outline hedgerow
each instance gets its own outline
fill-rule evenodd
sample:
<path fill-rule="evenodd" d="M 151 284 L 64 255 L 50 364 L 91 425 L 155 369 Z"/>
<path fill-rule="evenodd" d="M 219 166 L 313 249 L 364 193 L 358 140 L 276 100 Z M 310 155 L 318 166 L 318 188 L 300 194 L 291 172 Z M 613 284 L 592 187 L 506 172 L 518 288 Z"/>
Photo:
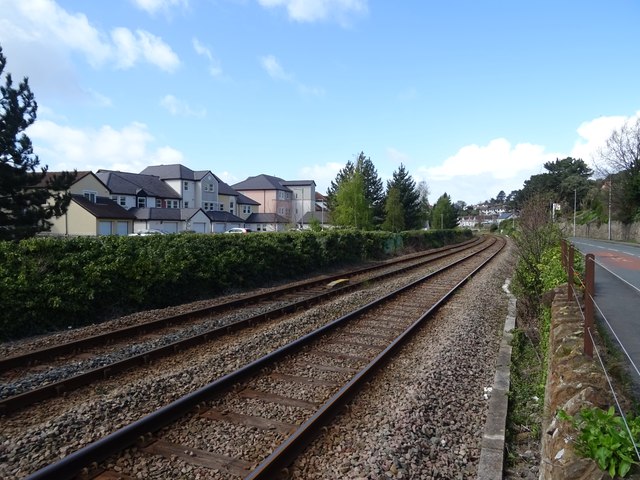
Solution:
<path fill-rule="evenodd" d="M 425 249 L 462 241 L 471 237 L 471 231 L 419 231 L 398 233 L 345 230 L 338 231 L 272 233 L 241 235 L 188 235 L 180 234 L 138 237 L 34 238 L 17 242 L 0 242 L 0 341 L 94 323 L 138 310 L 157 308 L 220 295 L 229 291 L 266 285 L 273 282 L 341 265 L 382 258 L 401 253 L 406 248 Z"/>

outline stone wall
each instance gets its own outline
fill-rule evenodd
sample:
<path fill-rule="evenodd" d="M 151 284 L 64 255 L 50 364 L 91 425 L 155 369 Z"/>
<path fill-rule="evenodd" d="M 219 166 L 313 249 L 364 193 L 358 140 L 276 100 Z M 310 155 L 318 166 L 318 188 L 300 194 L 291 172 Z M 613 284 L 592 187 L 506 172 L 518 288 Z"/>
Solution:
<path fill-rule="evenodd" d="M 640 223 L 635 223 L 627 225 L 617 221 L 611 221 L 611 240 L 629 242 L 636 242 L 640 243 Z M 587 225 L 576 225 L 576 236 L 605 240 L 609 239 L 609 227 L 607 223 L 598 225 L 595 222 Z M 569 222 L 559 222 L 563 232 L 568 236 L 573 236 L 573 224 Z"/>
<path fill-rule="evenodd" d="M 552 321 L 549 342 L 549 353 L 548 374 L 545 395 L 545 406 L 542 430 L 540 478 L 547 480 L 592 480 L 611 479 L 609 475 L 599 470 L 594 461 L 579 457 L 574 453 L 568 422 L 559 421 L 555 413 L 562 409 L 572 416 L 585 407 L 609 408 L 613 400 L 607 385 L 606 379 L 597 360 L 589 358 L 583 354 L 583 322 L 579 306 L 573 300 L 567 301 L 566 287 L 556 289 L 552 307 Z"/>

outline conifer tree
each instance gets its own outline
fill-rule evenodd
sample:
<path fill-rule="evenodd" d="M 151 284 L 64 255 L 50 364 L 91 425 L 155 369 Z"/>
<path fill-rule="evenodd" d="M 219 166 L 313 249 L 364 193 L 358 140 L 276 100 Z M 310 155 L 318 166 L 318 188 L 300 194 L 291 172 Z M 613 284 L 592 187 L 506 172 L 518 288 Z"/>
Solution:
<path fill-rule="evenodd" d="M 42 168 L 38 172 L 39 158 L 34 154 L 31 141 L 24 131 L 36 121 L 37 104 L 26 77 L 15 89 L 10 72 L 5 74 L 4 85 L 0 86 L 0 240 L 17 240 L 33 236 L 39 232 L 49 230 L 51 225 L 48 220 L 54 216 L 61 216 L 66 210 L 70 201 L 70 195 L 66 192 L 75 177 L 75 173 L 64 172 L 59 175 L 46 177 L 47 167 Z M 6 61 L 0 45 L 0 80 L 4 72 Z"/>
<path fill-rule="evenodd" d="M 393 172 L 392 179 L 387 182 L 387 193 L 393 188 L 397 189 L 400 202 L 402 205 L 404 213 L 404 228 L 408 230 L 417 229 L 422 227 L 420 200 L 420 193 L 416 187 L 416 183 L 406 169 L 402 163 L 399 168 Z"/>

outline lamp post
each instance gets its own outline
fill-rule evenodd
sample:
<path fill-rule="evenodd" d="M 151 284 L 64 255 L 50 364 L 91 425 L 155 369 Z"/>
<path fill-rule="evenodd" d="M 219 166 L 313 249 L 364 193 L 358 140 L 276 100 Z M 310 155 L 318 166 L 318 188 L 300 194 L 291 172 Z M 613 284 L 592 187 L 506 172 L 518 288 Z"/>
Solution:
<path fill-rule="evenodd" d="M 575 238 L 576 234 L 576 217 L 577 197 L 577 189 L 574 189 L 574 203 L 573 222 L 573 235 Z"/>
<path fill-rule="evenodd" d="M 612 181 L 610 176 L 609 181 L 609 192 L 608 213 L 608 240 L 611 240 L 611 203 L 612 185 Z"/>

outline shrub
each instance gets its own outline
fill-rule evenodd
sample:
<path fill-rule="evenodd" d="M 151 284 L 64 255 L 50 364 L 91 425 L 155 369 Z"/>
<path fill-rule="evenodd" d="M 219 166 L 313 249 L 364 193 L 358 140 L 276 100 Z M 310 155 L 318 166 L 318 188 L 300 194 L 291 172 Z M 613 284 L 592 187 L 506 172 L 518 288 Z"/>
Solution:
<path fill-rule="evenodd" d="M 425 248 L 459 242 L 471 236 L 470 232 L 437 233 L 432 235 L 427 232 L 409 232 L 401 236 L 387 232 L 367 232 L 353 230 L 335 231 L 266 233 L 244 235 L 163 235 L 140 237 L 35 238 L 18 242 L 0 242 L 0 341 L 75 326 L 90 324 L 137 310 L 162 307 L 220 295 L 226 291 L 255 287 L 329 267 L 375 259 L 401 252 L 404 244 L 421 245 Z"/>

